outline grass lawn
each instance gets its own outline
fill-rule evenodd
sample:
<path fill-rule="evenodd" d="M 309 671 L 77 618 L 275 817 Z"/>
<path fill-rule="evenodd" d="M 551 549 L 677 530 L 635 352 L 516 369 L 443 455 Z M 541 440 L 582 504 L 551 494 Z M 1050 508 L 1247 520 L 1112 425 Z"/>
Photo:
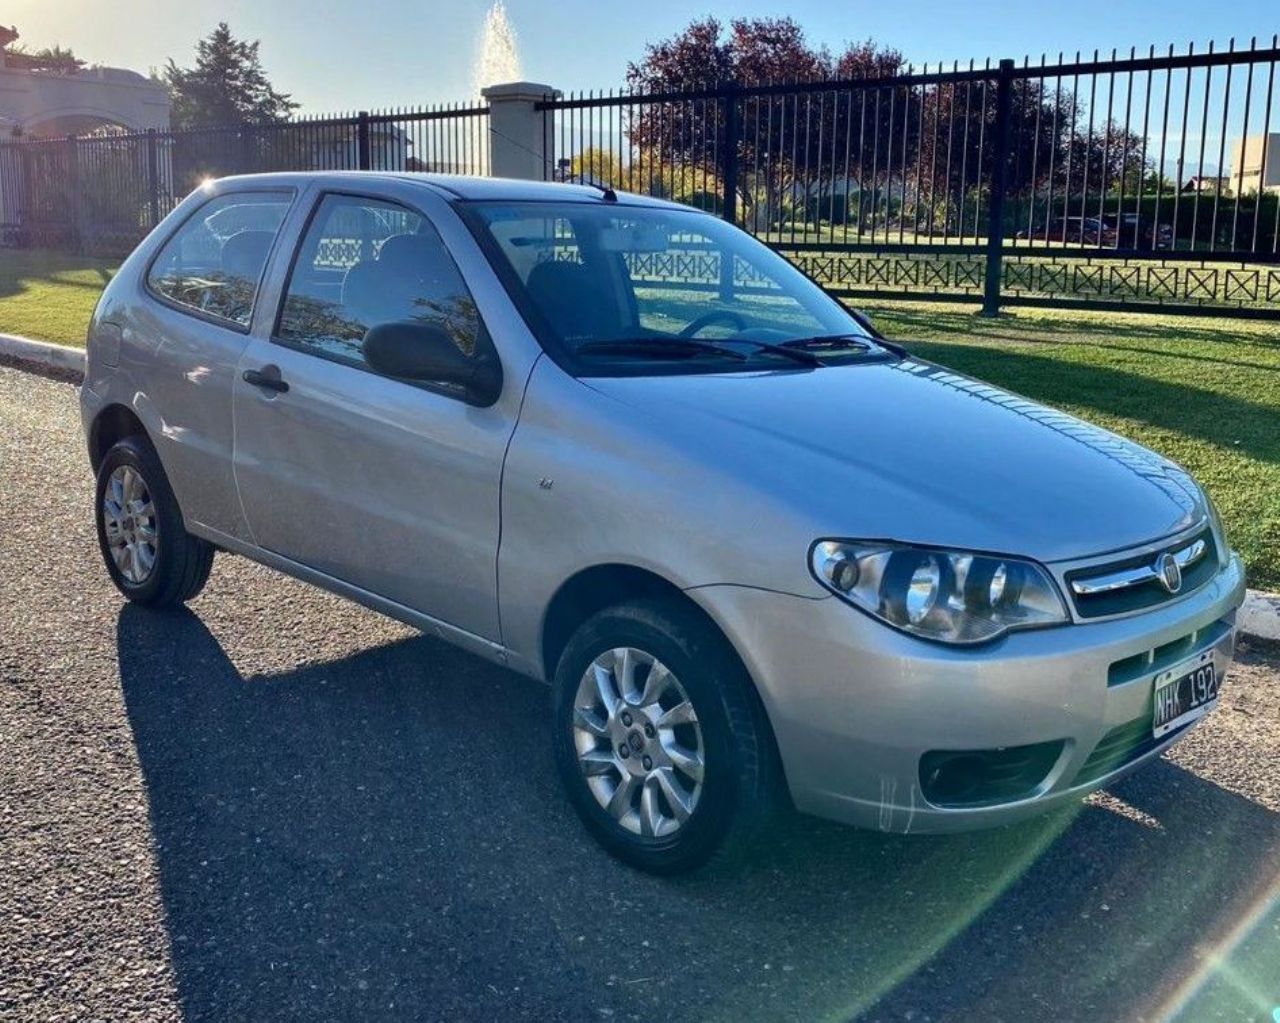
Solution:
<path fill-rule="evenodd" d="M 79 346 L 83 346 L 88 322 L 102 288 L 115 270 L 115 262 L 40 250 L 0 249 L 0 333 L 12 333 L 32 338 Z"/>
<path fill-rule="evenodd" d="M 977 316 L 974 308 L 941 304 L 887 302 L 864 305 L 881 329 L 919 355 L 1073 413 L 1119 432 L 1180 462 L 1206 486 L 1221 510 L 1231 541 L 1245 555 L 1250 586 L 1280 590 L 1280 324 L 1253 321 L 1051 310 L 1017 310 L 992 321 Z M 110 262 L 47 252 L 0 249 L 0 331 L 80 346 L 99 291 L 115 268 Z"/>

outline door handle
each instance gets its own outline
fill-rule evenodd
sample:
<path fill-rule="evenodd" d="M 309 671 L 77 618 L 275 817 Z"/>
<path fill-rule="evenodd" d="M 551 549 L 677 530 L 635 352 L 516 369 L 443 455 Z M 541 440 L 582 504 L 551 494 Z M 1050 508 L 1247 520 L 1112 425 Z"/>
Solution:
<path fill-rule="evenodd" d="M 278 368 L 273 374 L 267 370 L 251 370 L 243 371 L 242 379 L 252 385 L 278 393 L 286 393 L 289 389 L 289 384 L 280 378 Z"/>

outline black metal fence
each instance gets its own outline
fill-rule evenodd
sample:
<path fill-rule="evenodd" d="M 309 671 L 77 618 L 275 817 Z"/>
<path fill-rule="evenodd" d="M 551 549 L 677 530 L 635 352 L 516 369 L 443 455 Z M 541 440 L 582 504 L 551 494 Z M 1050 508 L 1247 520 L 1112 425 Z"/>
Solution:
<path fill-rule="evenodd" d="M 1280 316 L 1280 103 L 1275 72 L 1280 53 L 1274 36 L 1268 46 L 1187 52 L 1048 60 L 930 68 L 878 79 L 760 84 L 725 83 L 687 90 L 574 94 L 541 102 L 555 177 L 606 184 L 689 203 L 737 222 L 787 255 L 832 291 L 847 296 L 979 300 L 992 313 L 1002 304 L 1083 306 Z"/>
<path fill-rule="evenodd" d="M 359 169 L 484 174 L 489 172 L 488 107 L 480 105 L 447 105 L 428 109 L 402 110 L 264 124 L 174 131 L 114 132 L 54 139 L 15 140 L 0 144 L 0 240 L 3 244 L 63 248 L 113 255 L 126 254 L 147 232 L 204 179 L 228 174 L 291 170 L 334 170 Z"/>
<path fill-rule="evenodd" d="M 980 301 L 990 313 L 1003 304 L 1144 308 L 1280 317 L 1280 46 L 1274 36 L 1268 46 L 1173 52 L 1012 61 L 907 70 L 889 77 L 816 82 L 720 83 L 705 87 L 548 96 L 540 104 L 548 176 L 606 184 L 688 203 L 743 225 L 840 296 Z M 0 142 L 0 243 L 66 247 L 123 254 L 205 177 L 254 171 L 358 168 L 486 174 L 490 171 L 489 107 L 455 105 L 258 125 Z"/>

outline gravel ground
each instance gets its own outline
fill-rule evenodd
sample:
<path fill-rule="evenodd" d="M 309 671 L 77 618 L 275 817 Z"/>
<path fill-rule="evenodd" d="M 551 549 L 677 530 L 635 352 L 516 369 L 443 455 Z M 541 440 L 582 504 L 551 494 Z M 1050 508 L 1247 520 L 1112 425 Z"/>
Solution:
<path fill-rule="evenodd" d="M 544 689 L 389 621 L 239 559 L 219 557 L 208 589 L 188 610 L 160 614 L 126 606 L 107 582 L 91 532 L 91 490 L 72 386 L 0 368 L 0 918 L 0 1020 L 60 1020 L 849 1019 L 1272 1019 L 1280 982 L 1280 650 L 1246 646 L 1217 713 L 1165 758 L 1073 812 L 998 832 L 945 838 L 886 838 L 796 817 L 758 860 L 733 875 L 661 881 L 622 869 L 587 840 L 557 789 L 547 742 L 548 697 Z"/>

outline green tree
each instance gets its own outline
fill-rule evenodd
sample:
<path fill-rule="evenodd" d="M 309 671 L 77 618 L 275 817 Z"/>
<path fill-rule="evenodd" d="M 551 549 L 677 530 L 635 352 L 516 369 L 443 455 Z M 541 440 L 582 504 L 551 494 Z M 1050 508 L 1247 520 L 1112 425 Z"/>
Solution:
<path fill-rule="evenodd" d="M 5 62 L 7 67 L 39 71 L 60 76 L 74 75 L 85 66 L 85 61 L 77 58 L 71 49 L 56 44 L 50 47 L 31 49 L 22 44 L 4 46 Z"/>
<path fill-rule="evenodd" d="M 834 204 L 834 177 L 843 173 L 845 153 L 867 151 L 867 163 L 879 138 L 887 139 L 896 113 L 897 137 L 901 141 L 905 87 L 883 86 L 855 112 L 846 92 L 837 103 L 834 90 L 797 99 L 794 95 L 755 97 L 739 105 L 738 180 L 732 183 L 740 201 L 740 216 L 754 203 L 762 202 L 766 221 L 790 215 L 790 208 L 811 200 L 826 210 Z M 800 24 L 790 17 L 734 18 L 727 27 L 713 16 L 694 21 L 675 36 L 647 45 L 642 60 L 628 64 L 627 83 L 635 92 L 662 93 L 732 81 L 747 86 L 794 81 L 808 82 L 863 78 L 888 79 L 907 70 L 901 53 L 869 41 L 847 44 L 838 55 L 808 41 Z M 641 180 L 652 180 L 663 194 L 681 195 L 682 184 L 667 174 L 694 174 L 703 183 L 698 190 L 725 188 L 716 179 L 723 167 L 724 103 L 695 101 L 648 104 L 629 118 L 624 129 L 637 149 Z M 914 134 L 908 140 L 914 153 Z"/>
<path fill-rule="evenodd" d="M 627 186 L 627 169 L 619 163 L 618 154 L 610 150 L 594 147 L 585 150 L 573 157 L 568 170 L 570 180 L 581 182 L 588 181 L 603 185 L 622 188 Z"/>
<path fill-rule="evenodd" d="M 172 95 L 171 119 L 175 127 L 184 128 L 249 122 L 258 123 L 285 120 L 298 105 L 289 95 L 273 89 L 261 64 L 258 41 L 249 42 L 236 39 L 224 21 L 207 37 L 197 42 L 195 67 L 181 68 L 170 58 L 162 76 Z"/>

